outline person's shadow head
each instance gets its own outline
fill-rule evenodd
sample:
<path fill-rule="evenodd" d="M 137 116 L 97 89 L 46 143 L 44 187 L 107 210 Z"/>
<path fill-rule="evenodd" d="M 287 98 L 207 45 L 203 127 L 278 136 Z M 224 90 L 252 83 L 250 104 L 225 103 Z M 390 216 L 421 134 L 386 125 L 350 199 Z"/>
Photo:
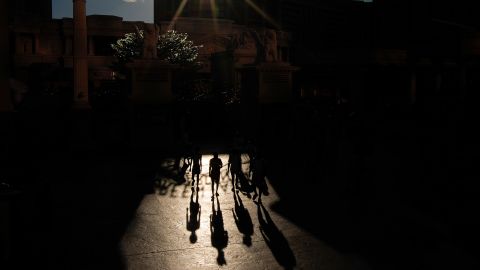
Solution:
<path fill-rule="evenodd" d="M 252 245 L 252 239 L 250 235 L 246 234 L 244 234 L 243 239 L 243 241 L 242 241 L 244 245 L 248 246 L 246 247 L 251 247 Z"/>
<path fill-rule="evenodd" d="M 189 238 L 190 242 L 193 244 L 197 242 L 198 238 L 195 232 L 196 231 L 192 231 Z"/>
<path fill-rule="evenodd" d="M 155 181 L 154 185 L 154 189 L 158 195 L 167 195 L 168 192 L 170 187 L 174 184 L 166 178 L 164 177 L 162 177 Z"/>
<path fill-rule="evenodd" d="M 226 265 L 227 263 L 225 257 L 224 251 L 222 250 L 218 250 L 217 260 L 217 264 L 220 265 Z"/>

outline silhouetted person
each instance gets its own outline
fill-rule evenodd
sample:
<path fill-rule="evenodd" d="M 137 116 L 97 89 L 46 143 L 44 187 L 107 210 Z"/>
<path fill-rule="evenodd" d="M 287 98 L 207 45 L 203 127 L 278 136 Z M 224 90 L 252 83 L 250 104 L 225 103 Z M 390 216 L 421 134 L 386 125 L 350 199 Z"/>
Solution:
<path fill-rule="evenodd" d="M 191 159 L 187 157 L 184 157 L 183 162 L 183 164 L 180 170 L 179 169 L 178 180 L 176 180 L 180 183 L 184 183 L 186 181 L 185 179 L 185 175 L 187 171 L 190 166 L 191 162 Z"/>
<path fill-rule="evenodd" d="M 253 199 L 255 200 L 258 195 L 258 202 L 262 202 L 261 201 L 262 194 L 267 195 L 268 195 L 268 189 L 265 178 L 266 174 L 266 166 L 265 161 L 262 155 L 259 154 L 258 153 L 253 162 L 252 174 L 252 181 L 255 187 Z"/>
<path fill-rule="evenodd" d="M 223 217 L 218 198 L 217 196 L 217 210 L 215 210 L 215 204 L 216 203 L 212 202 L 212 213 L 210 217 L 210 221 L 211 241 L 212 246 L 216 248 L 218 252 L 217 261 L 218 265 L 225 265 L 226 263 L 223 250 L 228 244 L 228 232 L 224 228 Z"/>
<path fill-rule="evenodd" d="M 235 191 L 235 188 L 238 188 L 238 181 L 239 176 L 242 172 L 242 162 L 240 153 L 237 149 L 233 149 L 229 155 L 228 166 L 227 171 L 231 173 L 232 189 L 232 191 Z"/>
<path fill-rule="evenodd" d="M 239 231 L 239 232 L 243 234 L 243 242 L 245 245 L 250 247 L 252 245 L 252 241 L 251 237 L 253 234 L 253 225 L 248 209 L 245 208 L 241 199 L 238 193 L 234 192 L 234 197 L 235 207 L 232 211 L 235 222 Z"/>
<path fill-rule="evenodd" d="M 254 160 L 255 160 L 256 150 L 256 148 L 252 140 L 248 140 L 246 148 L 246 151 L 249 157 L 249 173 L 248 177 L 250 178 L 252 173 Z"/>
<path fill-rule="evenodd" d="M 292 251 L 287 240 L 281 231 L 280 231 L 271 218 L 268 212 L 262 204 L 258 203 L 257 205 L 258 217 L 260 227 L 260 231 L 268 247 L 271 249 L 272 253 L 279 264 L 283 266 L 286 269 L 292 269 L 296 264 L 296 260 L 295 256 Z"/>
<path fill-rule="evenodd" d="M 236 192 L 240 191 L 250 199 L 251 198 L 251 194 L 249 194 L 255 190 L 255 187 L 245 175 L 243 172 L 237 175 L 237 184 L 239 187 Z"/>
<path fill-rule="evenodd" d="M 197 240 L 196 229 L 197 231 L 200 227 L 201 207 L 201 206 L 198 202 L 198 192 L 196 193 L 196 197 L 195 201 L 193 200 L 194 194 L 194 192 L 192 192 L 190 200 L 190 206 L 187 210 L 186 216 L 187 222 L 187 230 L 191 232 L 190 239 L 190 243 L 195 243 Z"/>
<path fill-rule="evenodd" d="M 197 191 L 199 190 L 199 186 L 200 178 L 202 163 L 202 156 L 199 151 L 199 149 L 200 148 L 196 147 L 192 155 L 192 188 L 194 187 L 195 183 L 195 177 L 196 175 L 197 183 Z"/>
<path fill-rule="evenodd" d="M 215 156 L 210 160 L 209 167 L 209 176 L 211 177 L 212 183 L 212 202 L 214 199 L 214 185 L 216 185 L 215 194 L 217 196 L 219 195 L 218 192 L 220 177 L 220 170 L 223 165 L 222 161 L 218 157 L 218 153 L 215 152 L 213 155 Z"/>
<path fill-rule="evenodd" d="M 167 179 L 162 177 L 162 178 L 158 179 L 160 180 L 155 181 L 155 189 L 158 190 L 159 195 L 165 195 L 167 194 L 170 187 L 173 183 L 170 183 Z"/>

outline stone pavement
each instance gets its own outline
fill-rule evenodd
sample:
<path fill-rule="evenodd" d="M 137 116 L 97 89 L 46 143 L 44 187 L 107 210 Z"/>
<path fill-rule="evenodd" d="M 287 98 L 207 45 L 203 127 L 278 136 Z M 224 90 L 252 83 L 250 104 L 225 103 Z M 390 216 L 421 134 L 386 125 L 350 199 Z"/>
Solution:
<path fill-rule="evenodd" d="M 239 192 L 236 200 L 231 188 L 231 182 L 227 174 L 227 166 L 223 166 L 218 199 L 211 200 L 211 183 L 208 174 L 208 161 L 212 156 L 204 155 L 202 159 L 202 173 L 198 193 L 191 190 L 191 176 L 189 172 L 185 175 L 186 182 L 178 184 L 167 172 L 173 165 L 173 160 L 165 160 L 162 165 L 165 171 L 156 175 L 155 194 L 146 194 L 121 240 L 120 245 L 124 263 L 127 269 L 296 269 L 369 269 L 360 259 L 341 254 L 276 213 L 269 207 L 280 199 L 270 184 L 269 187 L 270 195 L 262 198 L 263 206 L 257 204 L 243 192 Z M 248 171 L 248 155 L 242 155 L 244 173 Z M 220 155 L 224 165 L 228 163 L 228 155 Z M 195 204 L 198 199 L 199 206 L 197 215 Z M 217 211 L 217 215 L 212 216 L 214 206 Z M 191 236 L 193 230 L 196 236 Z"/>

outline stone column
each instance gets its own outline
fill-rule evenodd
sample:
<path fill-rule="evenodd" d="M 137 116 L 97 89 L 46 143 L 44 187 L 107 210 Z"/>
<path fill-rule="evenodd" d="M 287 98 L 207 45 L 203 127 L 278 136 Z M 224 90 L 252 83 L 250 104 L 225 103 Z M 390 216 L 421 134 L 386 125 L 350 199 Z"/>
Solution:
<path fill-rule="evenodd" d="M 74 106 L 78 108 L 89 108 L 88 97 L 88 67 L 87 44 L 87 34 L 86 11 L 86 0 L 73 0 L 74 6 L 74 42 L 73 46 L 74 52 Z"/>
<path fill-rule="evenodd" d="M 13 107 L 12 108 L 12 103 L 8 80 L 8 69 L 9 61 L 2 61 L 5 59 L 9 59 L 9 44 L 8 37 L 9 33 L 8 28 L 8 1 L 0 1 L 0 59 L 3 59 L 0 62 L 0 112 L 11 111 Z"/>

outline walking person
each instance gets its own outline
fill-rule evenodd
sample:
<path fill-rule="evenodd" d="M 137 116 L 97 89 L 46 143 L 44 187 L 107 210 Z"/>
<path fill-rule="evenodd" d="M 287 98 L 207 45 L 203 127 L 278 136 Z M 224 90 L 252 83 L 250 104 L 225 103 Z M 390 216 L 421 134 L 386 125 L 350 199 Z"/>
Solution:
<path fill-rule="evenodd" d="M 266 167 L 265 160 L 262 155 L 261 156 L 259 152 L 254 160 L 252 181 L 255 187 L 254 192 L 253 200 L 254 200 L 258 197 L 258 203 L 261 203 L 261 200 L 262 194 L 266 195 L 270 194 L 268 192 L 268 187 L 266 183 L 265 176 L 266 178 Z"/>
<path fill-rule="evenodd" d="M 242 162 L 240 152 L 236 149 L 234 148 L 229 155 L 227 174 L 231 172 L 232 190 L 233 192 L 237 187 L 238 189 L 239 180 L 239 176 L 242 172 Z"/>
<path fill-rule="evenodd" d="M 246 147 L 246 151 L 249 158 L 249 167 L 248 178 L 251 178 L 252 172 L 253 172 L 254 162 L 256 151 L 255 145 L 254 144 L 252 140 L 250 140 L 252 139 L 248 140 Z"/>
<path fill-rule="evenodd" d="M 198 147 L 195 147 L 194 153 L 192 155 L 192 189 L 194 188 L 195 184 L 195 177 L 196 175 L 197 183 L 197 191 L 199 190 L 199 186 L 200 178 L 202 163 L 202 155 L 201 155 Z"/>
<path fill-rule="evenodd" d="M 192 162 L 190 154 L 189 155 L 188 151 L 185 151 L 183 155 L 183 164 L 179 171 L 178 176 L 179 177 L 178 180 L 179 183 L 182 183 L 186 181 L 185 177 L 186 173 L 191 166 L 191 162 Z"/>
<path fill-rule="evenodd" d="M 212 181 L 212 197 L 211 199 L 213 202 L 214 198 L 214 185 L 216 185 L 215 194 L 217 196 L 219 196 L 218 192 L 220 177 L 220 169 L 222 168 L 223 164 L 220 158 L 218 158 L 218 154 L 216 151 L 213 155 L 215 156 L 211 159 L 210 158 L 209 167 L 209 175 Z"/>

